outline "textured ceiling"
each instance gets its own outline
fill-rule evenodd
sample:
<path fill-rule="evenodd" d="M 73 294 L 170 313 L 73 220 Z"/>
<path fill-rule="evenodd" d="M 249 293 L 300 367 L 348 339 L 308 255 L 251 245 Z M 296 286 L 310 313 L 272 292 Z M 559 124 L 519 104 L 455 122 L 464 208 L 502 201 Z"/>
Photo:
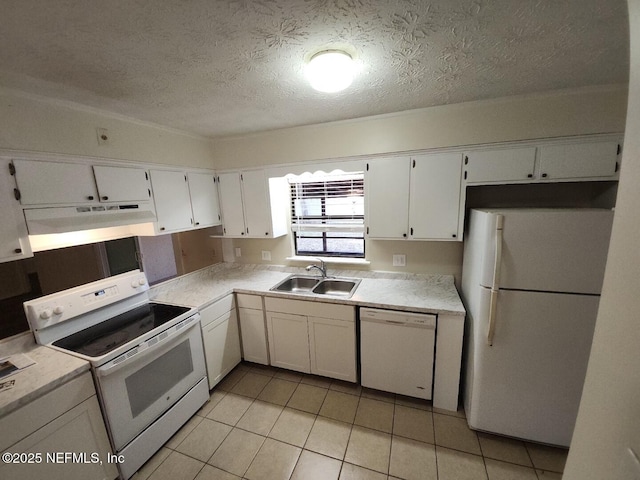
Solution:
<path fill-rule="evenodd" d="M 0 86 L 71 101 L 208 136 L 225 135 L 360 117 L 437 105 L 568 88 L 628 82 L 628 41 L 627 8 L 625 0 L 242 0 L 3 0 L 0 15 Z M 304 60 L 325 48 L 346 48 L 357 60 L 361 70 L 350 88 L 338 94 L 323 94 L 311 90 L 303 75 Z"/>

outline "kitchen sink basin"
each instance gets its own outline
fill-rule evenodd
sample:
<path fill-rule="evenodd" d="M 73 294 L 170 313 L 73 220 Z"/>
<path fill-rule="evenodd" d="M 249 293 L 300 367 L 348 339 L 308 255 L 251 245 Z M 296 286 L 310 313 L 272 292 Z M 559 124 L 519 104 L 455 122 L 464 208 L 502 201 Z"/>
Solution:
<path fill-rule="evenodd" d="M 349 278 L 325 278 L 313 276 L 291 275 L 269 290 L 287 293 L 292 293 L 309 294 L 321 296 L 337 296 L 350 299 L 361 280 Z"/>
<path fill-rule="evenodd" d="M 304 276 L 289 276 L 270 290 L 275 291 L 298 293 L 308 293 L 320 282 L 320 278 Z"/>
<path fill-rule="evenodd" d="M 312 289 L 312 293 L 320 295 L 330 295 L 348 297 L 352 295 L 359 282 L 358 280 L 346 279 L 327 279 L 320 282 Z"/>

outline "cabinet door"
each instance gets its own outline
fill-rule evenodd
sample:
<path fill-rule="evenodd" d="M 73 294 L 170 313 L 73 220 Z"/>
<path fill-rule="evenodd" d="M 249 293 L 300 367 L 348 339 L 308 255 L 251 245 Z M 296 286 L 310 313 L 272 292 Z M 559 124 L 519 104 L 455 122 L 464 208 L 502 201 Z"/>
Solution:
<path fill-rule="evenodd" d="M 536 147 L 525 147 L 520 148 L 470 151 L 464 153 L 464 178 L 468 184 L 477 183 L 484 183 L 518 181 L 532 180 L 534 173 Z"/>
<path fill-rule="evenodd" d="M 17 201 L 14 196 L 14 183 L 12 178 L 7 169 L 2 171 L 0 175 L 0 225 L 3 225 L 0 229 L 0 262 L 4 262 L 16 260 L 33 256 L 28 238 L 27 229 L 24 217 Z"/>
<path fill-rule="evenodd" d="M 202 173 L 196 173 L 190 172 L 188 176 L 189 189 L 190 193 L 194 224 L 198 228 L 221 224 L 220 209 L 219 207 L 217 185 L 214 174 Z"/>
<path fill-rule="evenodd" d="M 265 238 L 272 234 L 271 229 L 271 222 L 270 205 L 264 171 L 246 171 L 241 174 L 245 223 L 245 231 L 248 236 Z"/>
<path fill-rule="evenodd" d="M 82 480 L 90 479 L 111 480 L 118 476 L 117 464 L 106 462 L 107 455 L 112 453 L 97 399 L 94 395 L 49 423 L 11 447 L 10 453 L 29 453 L 42 455 L 42 463 L 30 463 L 0 464 L 0 479 L 21 479 Z M 47 453 L 55 454 L 59 452 L 72 452 L 77 455 L 86 454 L 86 461 L 52 463 L 47 461 Z M 92 455 L 99 455 L 98 463 L 91 463 Z"/>
<path fill-rule="evenodd" d="M 264 314 L 262 310 L 258 310 L 243 308 L 238 309 L 240 327 L 242 342 L 242 348 L 244 360 L 265 365 L 269 364 L 267 341 Z"/>
<path fill-rule="evenodd" d="M 238 172 L 219 174 L 218 190 L 219 188 L 220 207 L 224 231 L 225 236 L 245 236 L 245 228 L 240 177 Z"/>
<path fill-rule="evenodd" d="M 241 361 L 241 356 L 237 318 L 235 310 L 232 310 L 203 327 L 203 342 L 210 390 Z M 206 308 L 202 312 L 203 318 L 206 314 Z"/>
<path fill-rule="evenodd" d="M 186 176 L 183 172 L 177 171 L 151 170 L 151 178 L 157 217 L 158 231 L 165 233 L 190 229 L 192 225 L 192 216 L 190 199 Z"/>
<path fill-rule="evenodd" d="M 610 141 L 608 142 L 590 142 L 571 144 L 552 145 L 540 147 L 540 170 L 539 177 L 543 180 L 598 177 L 614 176 L 617 172 L 617 167 L 619 143 Z"/>
<path fill-rule="evenodd" d="M 100 202 L 107 202 L 142 201 L 150 200 L 150 187 L 147 173 L 143 168 L 125 167 L 103 166 L 94 166 L 93 169 L 97 186 Z"/>
<path fill-rule="evenodd" d="M 308 317 L 310 355 L 310 365 L 311 373 L 352 382 L 356 382 L 356 350 L 355 321 L 347 321 L 313 317 Z"/>
<path fill-rule="evenodd" d="M 365 198 L 366 206 L 365 219 L 368 236 L 372 238 L 406 238 L 408 233 L 408 222 L 410 165 L 408 157 L 397 157 L 393 158 L 377 158 L 368 162 L 365 174 Z"/>
<path fill-rule="evenodd" d="M 45 162 L 26 160 L 13 160 L 16 171 L 16 180 L 21 196 L 20 201 L 22 205 L 39 205 L 85 203 L 94 201 L 98 202 L 98 197 L 91 165 L 86 164 L 72 163 Z"/>
<path fill-rule="evenodd" d="M 266 313 L 271 364 L 275 366 L 306 373 L 310 373 L 309 339 L 308 337 L 307 316 L 282 313 L 268 312 Z"/>
<path fill-rule="evenodd" d="M 410 237 L 416 239 L 455 240 L 458 235 L 462 156 L 459 152 L 417 156 L 412 159 L 409 217 Z"/>

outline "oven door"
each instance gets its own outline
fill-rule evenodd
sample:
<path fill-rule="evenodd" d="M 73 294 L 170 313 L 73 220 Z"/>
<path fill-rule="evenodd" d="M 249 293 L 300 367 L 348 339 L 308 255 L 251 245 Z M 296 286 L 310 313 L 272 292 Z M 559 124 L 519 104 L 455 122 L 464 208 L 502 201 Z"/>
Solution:
<path fill-rule="evenodd" d="M 115 450 L 119 451 L 174 404 L 206 375 L 200 321 L 194 321 L 186 326 L 170 328 L 110 362 L 95 369 L 100 394 Z"/>

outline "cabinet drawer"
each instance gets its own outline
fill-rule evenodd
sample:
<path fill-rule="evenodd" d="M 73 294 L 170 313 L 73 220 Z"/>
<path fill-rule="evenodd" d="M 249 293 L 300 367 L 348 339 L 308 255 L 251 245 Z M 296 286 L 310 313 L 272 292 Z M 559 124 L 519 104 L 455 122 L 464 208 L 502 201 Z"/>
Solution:
<path fill-rule="evenodd" d="M 201 325 L 204 327 L 216 319 L 234 309 L 235 307 L 235 300 L 233 294 L 230 294 L 225 297 L 200 310 L 201 316 Z"/>
<path fill-rule="evenodd" d="M 265 297 L 265 310 L 273 312 L 278 312 L 335 319 L 355 322 L 355 307 L 351 306 L 310 301 L 304 301 L 285 299 L 270 297 Z"/>
<path fill-rule="evenodd" d="M 262 301 L 262 297 L 259 295 L 241 294 L 236 294 L 237 303 L 238 307 L 242 308 L 246 308 L 259 310 L 263 310 Z"/>

